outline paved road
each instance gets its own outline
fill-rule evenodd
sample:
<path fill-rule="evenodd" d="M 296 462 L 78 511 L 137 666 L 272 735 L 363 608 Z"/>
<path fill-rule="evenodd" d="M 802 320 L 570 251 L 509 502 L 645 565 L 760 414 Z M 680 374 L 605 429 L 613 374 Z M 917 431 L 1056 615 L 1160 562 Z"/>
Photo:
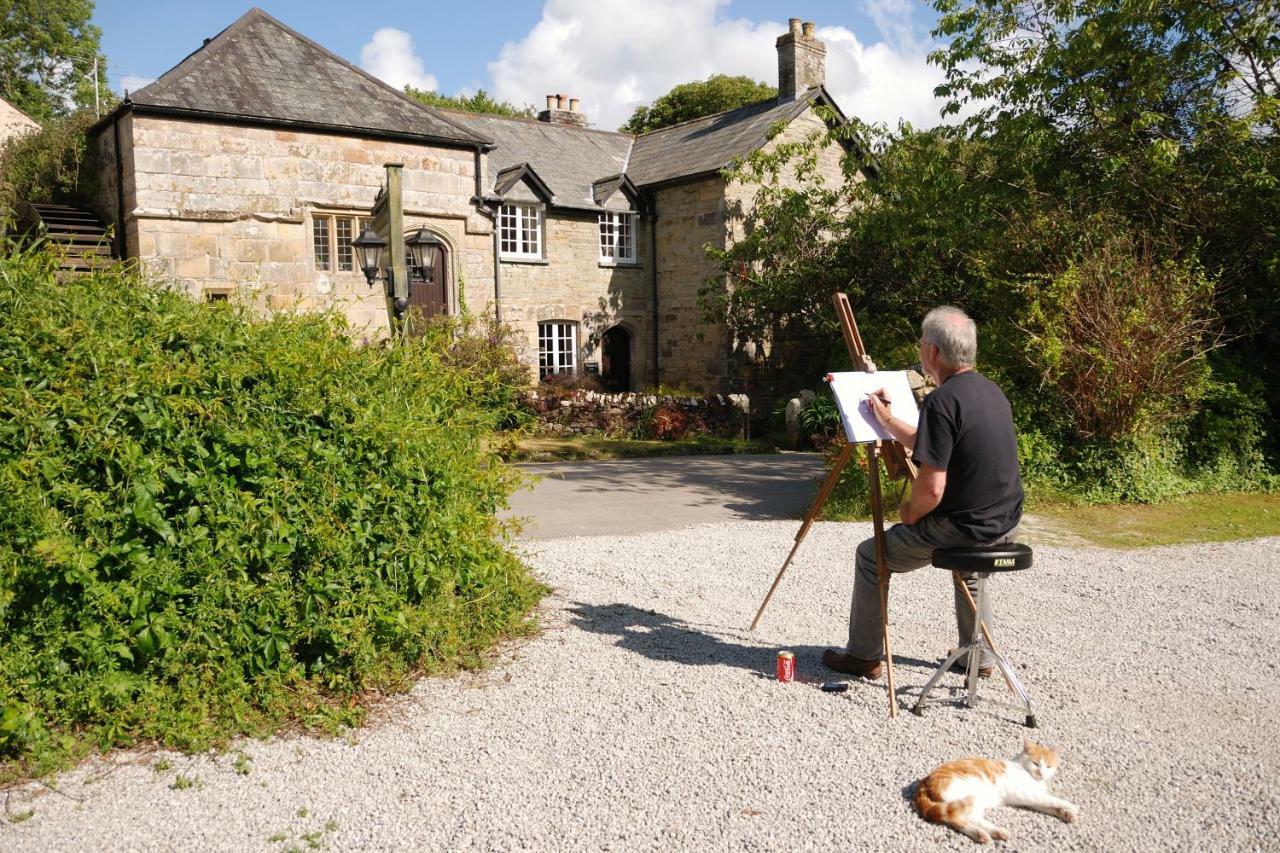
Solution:
<path fill-rule="evenodd" d="M 723 455 L 584 462 L 531 464 L 520 467 L 539 478 L 532 490 L 522 490 L 513 496 L 511 509 L 504 515 L 527 518 L 522 537 L 530 539 L 552 539 L 573 536 L 632 534 L 678 529 L 698 524 L 734 520 L 801 520 L 825 472 L 819 453 L 788 453 L 766 455 Z"/>

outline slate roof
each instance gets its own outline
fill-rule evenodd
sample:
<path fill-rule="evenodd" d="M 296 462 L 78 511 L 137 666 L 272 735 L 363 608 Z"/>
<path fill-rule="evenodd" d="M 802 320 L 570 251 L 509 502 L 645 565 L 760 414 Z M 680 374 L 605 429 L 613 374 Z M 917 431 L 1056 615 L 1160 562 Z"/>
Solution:
<path fill-rule="evenodd" d="M 636 137 L 627 173 L 636 186 L 650 186 L 717 171 L 727 165 L 734 157 L 752 152 L 766 143 L 769 129 L 779 121 L 791 121 L 798 117 L 815 98 L 829 98 L 821 87 L 815 87 L 793 101 L 768 100 L 661 129 Z"/>
<path fill-rule="evenodd" d="M 154 82 L 130 95 L 126 103 L 136 108 L 202 113 L 244 120 L 346 131 L 474 146 L 487 144 L 489 140 L 452 122 L 440 112 L 420 104 L 296 32 L 255 7 Z"/>
<path fill-rule="evenodd" d="M 530 119 L 520 119 L 444 110 L 451 120 L 472 132 L 493 140 L 496 146 L 489 154 L 488 172 L 496 179 L 498 174 L 527 163 L 553 195 L 551 202 L 554 206 L 598 211 L 592 183 L 602 178 L 617 175 L 625 170 L 633 139 L 630 135 L 561 125 Z"/>

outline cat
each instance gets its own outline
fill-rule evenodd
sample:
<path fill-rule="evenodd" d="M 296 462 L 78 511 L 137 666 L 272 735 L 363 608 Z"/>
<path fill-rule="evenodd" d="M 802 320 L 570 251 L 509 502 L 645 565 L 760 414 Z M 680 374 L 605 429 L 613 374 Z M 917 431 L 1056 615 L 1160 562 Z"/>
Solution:
<path fill-rule="evenodd" d="M 1023 751 L 1009 762 L 980 758 L 966 758 L 940 765 L 919 783 L 914 803 L 924 819 L 952 827 L 978 843 L 1010 839 L 1010 832 L 985 819 L 984 814 L 990 808 L 1007 805 L 1026 808 L 1057 816 L 1069 824 L 1078 818 L 1078 806 L 1048 793 L 1047 784 L 1057 771 L 1058 757 L 1054 751 L 1024 738 Z"/>

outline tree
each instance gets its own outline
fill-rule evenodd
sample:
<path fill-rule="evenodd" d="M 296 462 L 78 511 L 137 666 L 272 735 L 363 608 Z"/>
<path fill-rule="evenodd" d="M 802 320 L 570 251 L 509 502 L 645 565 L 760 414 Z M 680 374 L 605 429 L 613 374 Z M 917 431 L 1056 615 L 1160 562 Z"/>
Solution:
<path fill-rule="evenodd" d="M 489 96 L 484 89 L 480 89 L 471 97 L 460 95 L 453 97 L 442 95 L 435 91 L 418 90 L 406 84 L 405 92 L 408 96 L 428 106 L 485 114 L 523 118 L 532 118 L 536 116 L 534 107 L 527 105 L 519 107 L 507 102 L 498 101 Z"/>
<path fill-rule="evenodd" d="M 777 98 L 777 89 L 749 77 L 718 74 L 704 80 L 677 85 L 650 105 L 638 107 L 627 122 L 619 128 L 621 132 L 638 135 L 693 119 L 737 108 L 752 103 Z"/>
<path fill-rule="evenodd" d="M 68 114 L 77 107 L 94 107 L 94 62 L 99 53 L 100 29 L 90 23 L 94 5 L 92 0 L 0 0 L 0 96 L 39 121 Z M 108 95 L 105 62 L 98 61 L 98 82 L 101 96 Z"/>

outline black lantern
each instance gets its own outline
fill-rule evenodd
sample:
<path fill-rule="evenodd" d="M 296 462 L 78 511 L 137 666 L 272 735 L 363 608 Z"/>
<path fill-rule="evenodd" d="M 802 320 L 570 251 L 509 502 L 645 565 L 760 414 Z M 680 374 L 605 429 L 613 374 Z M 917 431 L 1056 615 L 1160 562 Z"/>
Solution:
<path fill-rule="evenodd" d="M 380 238 L 372 228 L 367 227 L 358 237 L 351 241 L 352 245 L 356 252 L 359 265 L 366 277 L 368 284 L 372 286 L 383 266 L 383 259 L 387 245 L 386 241 Z"/>
<path fill-rule="evenodd" d="M 406 242 L 411 254 L 413 266 L 416 268 L 417 274 L 422 280 L 431 280 L 441 250 L 442 240 L 426 228 L 422 227 L 410 238 Z"/>

